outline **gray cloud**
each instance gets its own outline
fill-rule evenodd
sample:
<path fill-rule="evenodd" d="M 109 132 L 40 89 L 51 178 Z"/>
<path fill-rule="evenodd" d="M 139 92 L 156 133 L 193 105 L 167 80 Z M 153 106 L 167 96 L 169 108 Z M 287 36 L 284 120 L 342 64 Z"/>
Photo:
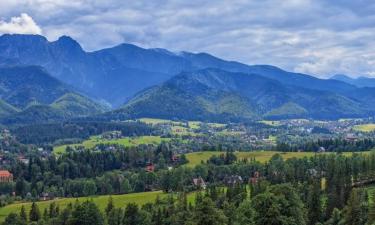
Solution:
<path fill-rule="evenodd" d="M 291 71 L 302 72 L 324 77 L 337 73 L 347 73 L 355 76 L 362 75 L 375 76 L 375 60 L 373 35 L 375 27 L 375 3 L 363 0 L 354 1 L 348 0 L 261 0 L 218 0 L 214 1 L 204 0 L 197 1 L 171 0 L 136 1 L 112 0 L 105 1 L 97 0 L 14 0 L 10 3 L 0 0 L 0 13 L 3 21 L 26 12 L 43 28 L 43 34 L 53 40 L 64 34 L 69 35 L 78 40 L 89 51 L 112 46 L 125 41 L 147 47 L 161 47 L 176 51 L 184 50 L 196 52 L 207 52 L 229 60 L 235 60 L 250 64 L 272 64 Z"/>

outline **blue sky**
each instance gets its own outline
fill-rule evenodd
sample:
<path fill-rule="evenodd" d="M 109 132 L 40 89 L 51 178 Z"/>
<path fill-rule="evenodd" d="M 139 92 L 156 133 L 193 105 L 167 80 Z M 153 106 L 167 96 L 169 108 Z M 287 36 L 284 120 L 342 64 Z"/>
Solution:
<path fill-rule="evenodd" d="M 287 70 L 311 74 L 321 77 L 328 77 L 333 74 L 342 73 L 354 76 L 364 75 L 375 77 L 375 1 L 367 0 L 215 0 L 188 1 L 184 0 L 28 0 L 0 0 L 0 33 L 29 33 L 42 34 L 52 41 L 63 35 L 68 35 L 79 41 L 86 50 L 91 51 L 115 45 L 124 42 L 132 43 L 145 47 L 160 47 L 175 51 L 207 52 L 229 60 L 234 60 L 249 64 L 272 64 Z"/>

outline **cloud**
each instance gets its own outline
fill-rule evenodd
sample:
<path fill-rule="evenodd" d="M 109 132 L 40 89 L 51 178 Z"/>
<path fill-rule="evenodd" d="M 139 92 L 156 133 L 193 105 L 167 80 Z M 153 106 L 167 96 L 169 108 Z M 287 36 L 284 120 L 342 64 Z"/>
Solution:
<path fill-rule="evenodd" d="M 173 0 L 107 0 L 22 0 L 0 1 L 0 14 L 6 18 L 26 12 L 34 18 L 43 29 L 43 34 L 52 41 L 62 35 L 68 35 L 79 41 L 86 50 L 91 51 L 127 42 L 146 47 L 159 47 L 177 51 L 207 52 L 229 60 L 235 60 L 250 64 L 272 64 L 287 70 L 307 73 L 322 77 L 327 77 L 336 73 L 345 73 L 356 76 L 363 75 L 375 75 L 375 55 L 372 51 L 375 47 L 373 36 L 375 24 L 375 1 L 329 0 L 231 0 L 205 0 L 195 1 Z"/>
<path fill-rule="evenodd" d="M 32 17 L 25 13 L 22 13 L 20 16 L 12 17 L 9 22 L 4 21 L 0 19 L 0 33 L 21 34 L 41 34 L 42 32 L 41 28 L 35 23 Z"/>

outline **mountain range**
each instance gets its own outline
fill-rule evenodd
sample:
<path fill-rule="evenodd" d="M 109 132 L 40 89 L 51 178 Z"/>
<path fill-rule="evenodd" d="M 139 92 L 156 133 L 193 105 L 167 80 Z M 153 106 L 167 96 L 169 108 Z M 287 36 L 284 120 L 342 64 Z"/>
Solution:
<path fill-rule="evenodd" d="M 81 117 L 103 112 L 107 109 L 102 105 L 77 92 L 72 88 L 53 77 L 48 74 L 44 69 L 39 66 L 9 66 L 9 67 L 0 67 L 0 122 L 7 124 L 17 122 L 45 122 L 49 120 L 58 120 L 76 117 Z"/>
<path fill-rule="evenodd" d="M 153 117 L 210 120 L 227 120 L 273 118 L 314 118 L 331 119 L 343 117 L 365 117 L 373 115 L 375 108 L 375 87 L 359 85 L 344 79 L 321 79 L 305 74 L 289 72 L 270 65 L 248 65 L 237 62 L 224 60 L 205 53 L 175 52 L 157 48 L 147 49 L 129 44 L 121 44 L 114 47 L 91 52 L 84 51 L 78 42 L 67 36 L 62 36 L 58 40 L 50 42 L 45 37 L 38 35 L 0 35 L 0 68 L 17 68 L 19 74 L 31 74 L 33 70 L 39 70 L 55 81 L 40 80 L 27 87 L 33 86 L 45 92 L 35 93 L 29 90 L 21 95 L 24 88 L 20 86 L 21 99 L 11 95 L 1 94 L 0 114 L 9 115 L 5 122 L 15 122 L 22 119 L 14 116 L 26 117 L 32 115 L 37 115 L 36 111 L 55 119 L 89 116 L 109 120 L 142 117 Z M 110 105 L 113 110 L 102 114 L 107 109 L 104 105 Z M 43 88 L 38 87 L 43 84 Z"/>
<path fill-rule="evenodd" d="M 353 85 L 359 87 L 375 87 L 375 78 L 363 77 L 352 78 L 346 75 L 340 74 L 338 74 L 333 76 L 332 75 L 331 79 L 336 80 L 342 81 Z"/>

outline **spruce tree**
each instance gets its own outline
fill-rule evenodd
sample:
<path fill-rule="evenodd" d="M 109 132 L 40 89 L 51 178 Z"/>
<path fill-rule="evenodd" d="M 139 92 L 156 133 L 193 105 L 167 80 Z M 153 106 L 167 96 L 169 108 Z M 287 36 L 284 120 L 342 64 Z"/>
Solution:
<path fill-rule="evenodd" d="M 344 220 L 346 225 L 361 225 L 361 211 L 360 198 L 357 189 L 353 189 L 350 195 L 347 205 L 344 210 Z"/>
<path fill-rule="evenodd" d="M 316 223 L 321 221 L 322 215 L 322 211 L 321 192 L 321 188 L 320 179 L 318 179 L 313 182 L 314 183 L 310 186 L 307 199 L 308 200 L 307 204 L 308 212 L 308 224 L 311 225 L 315 225 Z"/>
<path fill-rule="evenodd" d="M 20 211 L 20 219 L 25 222 L 27 222 L 27 215 L 26 210 L 23 204 Z"/>
<path fill-rule="evenodd" d="M 36 222 L 40 220 L 41 216 L 40 211 L 38 206 L 34 201 L 31 206 L 31 209 L 29 215 L 29 220 L 33 222 Z"/>
<path fill-rule="evenodd" d="M 110 214 L 108 213 L 114 209 L 113 199 L 111 195 L 108 200 L 108 201 L 105 211 L 107 216 Z"/>

